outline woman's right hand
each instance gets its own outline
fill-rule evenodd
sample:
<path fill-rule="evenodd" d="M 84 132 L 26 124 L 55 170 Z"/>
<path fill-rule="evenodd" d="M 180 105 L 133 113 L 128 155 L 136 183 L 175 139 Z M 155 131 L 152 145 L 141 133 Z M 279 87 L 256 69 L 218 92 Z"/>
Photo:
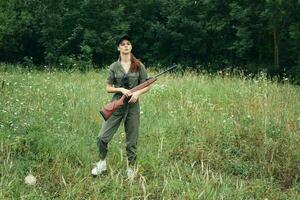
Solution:
<path fill-rule="evenodd" d="M 119 88 L 120 92 L 127 97 L 131 96 L 131 94 L 130 90 L 123 88 Z"/>

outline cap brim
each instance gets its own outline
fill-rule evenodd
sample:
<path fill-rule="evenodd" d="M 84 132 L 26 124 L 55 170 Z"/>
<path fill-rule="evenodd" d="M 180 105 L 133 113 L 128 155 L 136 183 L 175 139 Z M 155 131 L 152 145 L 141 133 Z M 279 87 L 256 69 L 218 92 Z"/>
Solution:
<path fill-rule="evenodd" d="M 126 40 L 130 41 L 131 40 L 129 36 L 128 35 L 124 35 L 118 39 L 116 45 L 118 46 L 122 41 L 126 39 Z"/>

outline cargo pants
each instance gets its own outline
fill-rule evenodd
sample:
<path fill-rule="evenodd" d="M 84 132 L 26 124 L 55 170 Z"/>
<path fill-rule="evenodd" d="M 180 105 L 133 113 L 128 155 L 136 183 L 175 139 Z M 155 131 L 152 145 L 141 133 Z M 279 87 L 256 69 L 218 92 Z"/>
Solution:
<path fill-rule="evenodd" d="M 97 139 L 97 144 L 99 149 L 100 157 L 101 159 L 105 159 L 108 151 L 108 144 L 112 139 L 114 135 L 117 131 L 122 121 L 124 122 L 124 125 L 126 137 L 126 152 L 129 165 L 133 165 L 136 160 L 137 142 L 139 133 L 140 115 L 140 109 L 138 101 L 135 103 L 128 103 L 126 102 L 122 108 L 117 109 L 109 119 L 103 123 L 99 135 Z"/>

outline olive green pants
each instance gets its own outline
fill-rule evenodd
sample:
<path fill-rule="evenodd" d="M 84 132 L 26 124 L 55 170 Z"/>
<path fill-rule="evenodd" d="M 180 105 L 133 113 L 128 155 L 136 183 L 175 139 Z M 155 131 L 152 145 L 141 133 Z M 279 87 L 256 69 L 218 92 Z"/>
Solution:
<path fill-rule="evenodd" d="M 126 152 L 128 161 L 130 165 L 134 164 L 136 157 L 137 142 L 139 133 L 140 115 L 140 110 L 139 103 L 138 102 L 131 104 L 125 103 L 123 107 L 116 110 L 110 118 L 102 124 L 102 129 L 101 127 L 100 133 L 97 139 L 97 144 L 99 149 L 100 157 L 101 159 L 105 159 L 108 151 L 108 144 L 111 140 L 118 129 L 123 119 L 125 128 L 126 138 Z"/>

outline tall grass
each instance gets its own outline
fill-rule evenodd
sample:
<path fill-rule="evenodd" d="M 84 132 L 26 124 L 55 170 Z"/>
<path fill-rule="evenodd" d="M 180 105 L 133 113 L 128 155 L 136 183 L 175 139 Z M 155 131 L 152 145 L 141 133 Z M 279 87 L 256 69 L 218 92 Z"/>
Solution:
<path fill-rule="evenodd" d="M 102 121 L 97 111 L 109 101 L 111 96 L 104 91 L 106 71 L 82 73 L 50 72 L 5 71 L 3 66 L 0 73 L 0 130 L 1 188 L 0 199 L 176 199 L 298 199 L 300 194 L 300 88 L 286 83 L 279 84 L 269 81 L 263 73 L 253 79 L 243 76 L 232 75 L 224 73 L 218 75 L 198 74 L 188 72 L 183 75 L 168 75 L 161 77 L 148 93 L 141 96 L 141 126 L 138 147 L 138 177 L 131 183 L 126 178 L 126 166 L 124 128 L 120 128 L 110 144 L 108 158 L 109 169 L 106 175 L 94 178 L 89 175 L 93 165 L 98 159 L 96 140 Z M 37 179 L 37 184 L 33 186 L 24 185 L 24 177 L 31 172 Z"/>

